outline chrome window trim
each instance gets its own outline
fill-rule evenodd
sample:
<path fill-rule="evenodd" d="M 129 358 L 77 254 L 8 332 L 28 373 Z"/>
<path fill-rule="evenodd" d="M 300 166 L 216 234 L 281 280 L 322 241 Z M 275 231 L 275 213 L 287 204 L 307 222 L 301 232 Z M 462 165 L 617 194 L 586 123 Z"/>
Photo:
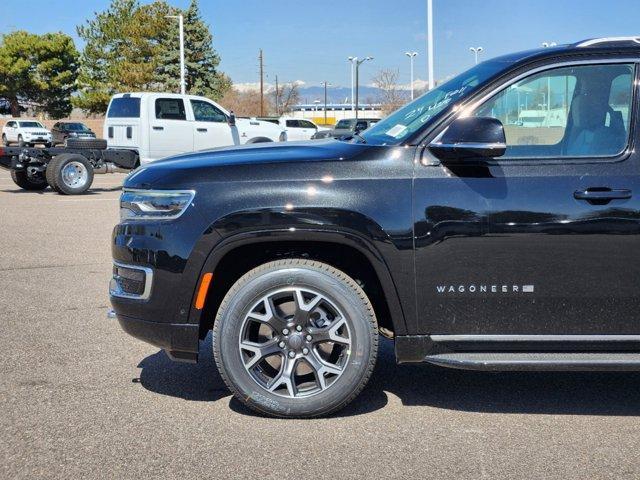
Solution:
<path fill-rule="evenodd" d="M 544 334 L 540 335 L 514 335 L 510 334 L 504 335 L 483 335 L 485 334 L 473 335 L 462 334 L 460 335 L 455 334 L 451 335 L 429 335 L 434 342 L 562 342 L 566 341 L 575 342 L 640 342 L 640 335 L 548 335 Z"/>
<path fill-rule="evenodd" d="M 153 190 L 129 188 L 123 188 L 120 198 L 120 203 L 119 207 L 122 208 L 122 195 L 127 192 L 146 194 L 148 193 L 161 196 L 163 195 L 168 196 L 175 194 L 189 194 L 191 197 L 186 207 L 181 212 L 176 215 L 160 217 L 147 216 L 139 217 L 130 217 L 123 221 L 163 221 L 176 219 L 183 215 L 192 204 L 195 197 L 196 191 L 194 190 Z"/>
<path fill-rule="evenodd" d="M 153 278 L 153 269 L 136 265 L 125 264 L 117 261 L 113 261 L 113 265 L 124 268 L 143 271 L 145 274 L 145 284 L 143 292 L 141 295 L 131 294 L 123 292 L 119 290 L 114 290 L 112 286 L 114 278 L 112 274 L 112 282 L 110 282 L 109 291 L 110 296 L 124 298 L 147 301 L 150 297 Z"/>

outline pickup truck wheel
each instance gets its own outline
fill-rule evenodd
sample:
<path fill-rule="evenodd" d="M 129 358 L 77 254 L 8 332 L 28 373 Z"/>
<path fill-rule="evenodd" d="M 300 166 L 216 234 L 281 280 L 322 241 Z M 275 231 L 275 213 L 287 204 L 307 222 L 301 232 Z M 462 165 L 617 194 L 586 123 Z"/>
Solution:
<path fill-rule="evenodd" d="M 251 139 L 246 142 L 247 144 L 264 143 L 273 142 L 270 138 L 264 137 L 257 137 Z"/>
<path fill-rule="evenodd" d="M 346 274 L 324 263 L 302 259 L 286 259 L 267 263 L 248 272 L 233 285 L 220 305 L 214 326 L 213 341 L 214 358 L 224 381 L 240 402 L 259 412 L 272 416 L 302 418 L 326 415 L 342 408 L 357 396 L 367 383 L 375 365 L 378 343 L 377 323 L 372 306 L 363 290 Z"/>
<path fill-rule="evenodd" d="M 47 166 L 46 175 L 47 181 L 52 188 L 62 194 L 71 195 L 75 195 L 84 193 L 89 189 L 92 183 L 94 175 L 93 168 L 89 161 L 83 156 L 76 154 L 62 154 L 53 158 Z"/>
<path fill-rule="evenodd" d="M 17 170 L 11 169 L 11 177 L 14 183 L 24 190 L 30 190 L 32 191 L 43 190 L 47 188 L 48 184 L 46 180 L 42 174 L 38 174 L 30 176 L 27 171 L 23 170 Z"/>

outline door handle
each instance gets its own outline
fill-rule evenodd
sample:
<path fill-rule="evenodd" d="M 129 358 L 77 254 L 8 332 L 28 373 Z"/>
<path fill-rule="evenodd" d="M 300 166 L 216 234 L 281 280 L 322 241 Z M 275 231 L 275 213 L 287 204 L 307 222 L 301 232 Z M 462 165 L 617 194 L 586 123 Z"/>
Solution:
<path fill-rule="evenodd" d="M 632 191 L 628 189 L 613 189 L 605 187 L 600 187 L 596 188 L 589 188 L 582 190 L 578 190 L 574 192 L 574 198 L 579 200 L 594 201 L 609 201 L 615 199 L 628 199 L 632 197 Z"/>
<path fill-rule="evenodd" d="M 207 129 L 205 128 L 197 128 L 197 131 L 200 132 L 207 132 Z"/>
<path fill-rule="evenodd" d="M 156 130 L 160 131 L 164 130 L 164 127 L 160 126 L 153 126 L 153 129 Z"/>

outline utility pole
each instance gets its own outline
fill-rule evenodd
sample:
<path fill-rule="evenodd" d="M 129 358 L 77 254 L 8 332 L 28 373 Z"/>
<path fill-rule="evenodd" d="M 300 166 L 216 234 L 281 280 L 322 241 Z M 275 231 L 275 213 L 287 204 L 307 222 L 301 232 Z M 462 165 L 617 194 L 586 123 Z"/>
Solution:
<path fill-rule="evenodd" d="M 432 0 L 428 0 L 427 7 L 427 13 L 428 33 L 427 37 L 428 59 L 428 80 L 429 90 L 434 89 L 434 64 L 433 33 L 433 9 Z"/>
<path fill-rule="evenodd" d="M 263 52 L 261 48 L 259 51 L 259 57 L 260 79 L 260 116 L 264 116 L 264 81 L 263 58 Z"/>
<path fill-rule="evenodd" d="M 327 86 L 332 85 L 325 81 L 321 83 L 324 87 L 324 124 L 326 127 L 327 123 Z"/>
<path fill-rule="evenodd" d="M 166 18 L 178 19 L 179 23 L 179 37 L 180 59 L 180 93 L 184 95 L 186 93 L 185 70 L 184 38 L 184 32 L 183 15 L 182 14 L 178 15 L 167 15 Z"/>
<path fill-rule="evenodd" d="M 362 63 L 369 60 L 373 60 L 373 57 L 368 56 L 360 60 L 356 60 L 355 69 L 355 116 L 356 120 L 358 119 L 359 99 L 359 68 Z"/>
<path fill-rule="evenodd" d="M 279 110 L 279 98 L 278 81 L 278 77 L 276 74 L 275 79 L 275 98 L 276 110 L 276 114 L 279 118 L 280 115 Z"/>

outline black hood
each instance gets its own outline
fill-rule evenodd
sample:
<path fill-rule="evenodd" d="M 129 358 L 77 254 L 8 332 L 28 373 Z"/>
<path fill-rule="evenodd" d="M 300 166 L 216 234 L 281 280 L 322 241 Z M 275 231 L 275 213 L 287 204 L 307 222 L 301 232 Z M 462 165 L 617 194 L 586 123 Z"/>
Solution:
<path fill-rule="evenodd" d="M 153 188 L 158 181 L 169 176 L 178 176 L 183 179 L 191 174 L 195 178 L 201 178 L 213 169 L 217 170 L 221 168 L 259 164 L 301 163 L 308 162 L 337 161 L 352 159 L 369 146 L 363 144 L 327 139 L 329 140 L 254 144 L 216 149 L 185 154 L 156 161 L 137 170 L 128 177 L 124 184 L 124 188 Z"/>

